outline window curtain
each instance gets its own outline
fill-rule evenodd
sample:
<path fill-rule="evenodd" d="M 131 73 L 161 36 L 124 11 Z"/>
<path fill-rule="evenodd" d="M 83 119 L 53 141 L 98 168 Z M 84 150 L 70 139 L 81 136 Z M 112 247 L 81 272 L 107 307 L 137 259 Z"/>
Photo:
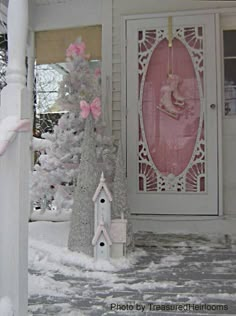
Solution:
<path fill-rule="evenodd" d="M 47 64 L 65 62 L 65 53 L 68 46 L 72 43 L 80 36 L 86 44 L 86 53 L 90 54 L 90 60 L 101 60 L 102 25 L 97 25 L 95 26 L 90 26 L 75 28 L 43 31 L 39 31 L 35 33 L 35 48 L 36 60 L 37 64 Z"/>

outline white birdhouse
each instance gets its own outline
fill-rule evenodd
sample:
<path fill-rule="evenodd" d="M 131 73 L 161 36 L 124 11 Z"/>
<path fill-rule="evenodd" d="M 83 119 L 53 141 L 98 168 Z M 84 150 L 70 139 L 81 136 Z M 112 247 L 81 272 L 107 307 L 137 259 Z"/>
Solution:
<path fill-rule="evenodd" d="M 95 205 L 95 209 L 94 232 L 95 230 L 95 233 L 98 226 L 102 221 L 108 228 L 110 226 L 111 220 L 111 206 L 112 196 L 109 190 L 105 181 L 104 174 L 102 173 L 100 180 L 100 182 L 95 193 L 93 197 L 93 201 Z"/>
<path fill-rule="evenodd" d="M 126 254 L 127 228 L 127 221 L 124 217 L 124 214 L 121 214 L 121 219 L 111 220 L 111 208 L 112 196 L 106 184 L 103 172 L 101 176 L 100 182 L 95 193 L 93 197 L 94 207 L 94 228 L 95 234 L 91 244 L 94 246 L 94 255 L 96 259 L 108 259 L 111 257 L 115 258 L 119 258 L 125 256 Z"/>
<path fill-rule="evenodd" d="M 110 237 L 105 226 L 104 227 L 104 223 L 101 223 L 97 228 L 95 235 L 92 241 L 92 245 L 94 246 L 94 255 L 96 259 L 104 259 L 108 260 L 110 257 L 110 248 L 112 244 L 111 238 Z"/>

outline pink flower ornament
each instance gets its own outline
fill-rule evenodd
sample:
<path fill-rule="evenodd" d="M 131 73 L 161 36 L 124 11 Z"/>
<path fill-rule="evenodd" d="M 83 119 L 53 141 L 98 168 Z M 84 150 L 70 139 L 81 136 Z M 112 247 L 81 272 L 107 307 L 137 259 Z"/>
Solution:
<path fill-rule="evenodd" d="M 80 103 L 81 114 L 80 112 L 81 117 L 85 119 L 89 116 L 90 112 L 95 120 L 99 118 L 101 114 L 101 106 L 100 97 L 99 99 L 98 97 L 94 99 L 91 104 L 89 104 L 84 100 L 83 99 Z"/>
<path fill-rule="evenodd" d="M 66 51 L 66 56 L 69 57 L 73 57 L 80 56 L 84 57 L 85 56 L 84 52 L 85 54 L 85 49 L 86 47 L 84 42 L 79 42 L 81 43 L 76 43 L 70 44 L 67 50 Z"/>

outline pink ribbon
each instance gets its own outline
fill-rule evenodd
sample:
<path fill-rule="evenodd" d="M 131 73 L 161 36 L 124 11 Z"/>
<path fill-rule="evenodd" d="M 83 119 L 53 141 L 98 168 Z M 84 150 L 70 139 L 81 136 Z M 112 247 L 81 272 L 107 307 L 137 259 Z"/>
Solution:
<path fill-rule="evenodd" d="M 16 137 L 16 133 L 19 132 L 25 132 L 30 131 L 30 125 L 31 127 L 30 120 L 28 119 L 22 119 L 22 120 L 14 116 L 8 116 L 1 121 L 0 126 L 0 156 L 4 154 L 7 149 L 9 145 L 14 139 Z"/>
<path fill-rule="evenodd" d="M 80 101 L 80 107 L 81 111 L 80 113 L 82 117 L 82 118 L 86 119 L 89 115 L 91 111 L 91 113 L 94 119 L 98 119 L 101 114 L 101 106 L 100 97 L 99 99 L 98 97 L 94 99 L 90 105 L 84 100 Z"/>

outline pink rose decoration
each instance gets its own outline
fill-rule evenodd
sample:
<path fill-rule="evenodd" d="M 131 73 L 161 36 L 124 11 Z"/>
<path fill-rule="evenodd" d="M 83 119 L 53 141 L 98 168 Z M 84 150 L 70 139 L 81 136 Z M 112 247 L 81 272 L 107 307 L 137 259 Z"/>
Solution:
<path fill-rule="evenodd" d="M 84 42 L 79 42 L 81 43 L 76 43 L 70 44 L 67 50 L 66 51 L 66 55 L 67 57 L 84 56 L 85 50 L 86 47 Z"/>

